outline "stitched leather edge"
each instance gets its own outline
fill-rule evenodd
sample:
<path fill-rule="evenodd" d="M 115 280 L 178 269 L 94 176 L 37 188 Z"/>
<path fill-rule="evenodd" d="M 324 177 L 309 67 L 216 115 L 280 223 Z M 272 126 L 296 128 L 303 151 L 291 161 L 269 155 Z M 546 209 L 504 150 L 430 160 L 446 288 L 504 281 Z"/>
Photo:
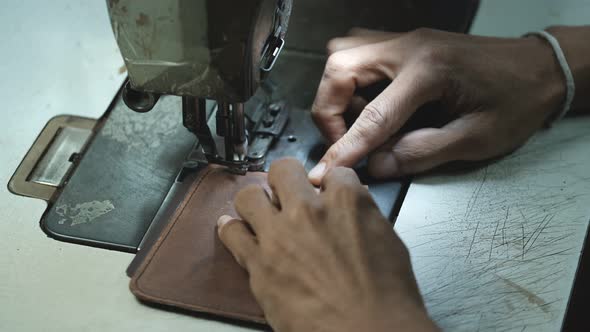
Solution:
<path fill-rule="evenodd" d="M 167 225 L 154 245 L 153 245 L 148 254 L 137 270 L 134 276 L 131 278 L 129 287 L 132 293 L 140 299 L 159 303 L 165 305 L 174 306 L 195 311 L 204 312 L 208 312 L 228 317 L 251 321 L 258 323 L 268 324 L 263 316 L 240 314 L 227 308 L 212 306 L 195 305 L 180 301 L 163 298 L 159 296 L 152 295 L 141 287 L 139 280 L 174 227 L 177 223 L 179 218 L 184 211 L 187 205 L 198 190 L 201 184 L 205 179 L 209 175 L 216 171 L 221 171 L 221 169 L 213 168 L 207 168 L 191 186 L 188 196 L 176 210 L 173 215 L 173 221 Z"/>

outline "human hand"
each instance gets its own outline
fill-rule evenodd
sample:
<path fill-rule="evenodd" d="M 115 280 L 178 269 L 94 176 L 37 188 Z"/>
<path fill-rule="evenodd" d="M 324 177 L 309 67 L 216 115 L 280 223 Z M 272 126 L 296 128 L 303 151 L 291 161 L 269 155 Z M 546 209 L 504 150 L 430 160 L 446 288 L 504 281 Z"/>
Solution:
<path fill-rule="evenodd" d="M 235 200 L 235 208 L 244 221 L 225 216 L 218 221 L 220 238 L 242 267 L 249 272 L 251 288 L 270 325 L 277 331 L 430 331 L 437 329 L 427 316 L 411 268 L 407 250 L 386 219 L 380 214 L 367 189 L 361 185 L 355 173 L 351 169 L 339 167 L 330 170 L 323 179 L 320 194 L 316 193 L 300 163 L 290 158 L 273 162 L 267 179 L 274 195 L 271 200 L 262 187 L 252 186 L 240 191 Z"/>
<path fill-rule="evenodd" d="M 544 41 L 535 37 L 521 38 L 493 38 L 472 36 L 425 29 L 420 29 L 413 32 L 401 34 L 355 30 L 352 37 L 333 39 L 328 45 L 329 57 L 312 109 L 314 120 L 326 138 L 333 143 L 320 162 L 310 173 L 309 178 L 316 185 L 328 169 L 339 166 L 352 166 L 369 154 L 369 173 L 378 178 L 401 176 L 425 171 L 450 161 L 472 161 L 492 158 L 512 151 L 521 145 L 559 109 L 565 95 L 564 78 L 550 46 Z M 456 119 L 441 128 L 424 128 L 401 135 L 397 132 L 419 107 L 431 101 L 440 101 Z M 356 90 L 386 79 L 393 81 L 378 97 L 368 103 L 354 94 Z M 348 130 L 344 119 L 350 113 L 358 117 Z"/>

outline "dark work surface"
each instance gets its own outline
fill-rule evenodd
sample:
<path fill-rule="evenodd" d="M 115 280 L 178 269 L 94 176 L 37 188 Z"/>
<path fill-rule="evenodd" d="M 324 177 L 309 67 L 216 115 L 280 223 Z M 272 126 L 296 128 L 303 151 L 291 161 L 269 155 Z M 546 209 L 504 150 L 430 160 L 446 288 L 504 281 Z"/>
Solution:
<path fill-rule="evenodd" d="M 46 212 L 41 222 L 43 228 L 49 235 L 58 239 L 126 251 L 135 251 L 171 185 L 195 139 L 182 125 L 179 97 L 162 97 L 152 112 L 146 113 L 136 113 L 129 110 L 118 97 L 113 103 L 113 109 L 106 113 L 106 120 L 103 127 L 99 130 L 61 194 L 54 203 Z"/>

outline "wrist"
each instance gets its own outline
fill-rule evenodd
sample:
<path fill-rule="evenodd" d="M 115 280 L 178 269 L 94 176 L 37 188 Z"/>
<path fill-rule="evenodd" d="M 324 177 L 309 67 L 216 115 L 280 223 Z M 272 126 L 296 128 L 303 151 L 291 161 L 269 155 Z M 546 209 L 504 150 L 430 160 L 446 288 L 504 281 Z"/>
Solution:
<path fill-rule="evenodd" d="M 366 330 L 377 331 L 398 331 L 421 332 L 431 332 L 440 331 L 436 324 L 432 321 L 425 310 L 423 309 L 412 311 L 403 311 L 398 307 L 393 307 L 389 309 L 389 314 L 383 321 L 375 321 L 373 325 L 367 325 L 373 327 Z M 392 314 L 393 310 L 397 312 L 396 314 Z"/>
<path fill-rule="evenodd" d="M 541 112 L 546 124 L 554 121 L 563 113 L 567 95 L 567 80 L 562 67 L 551 44 L 541 36 L 531 34 L 524 37 L 523 41 L 526 45 L 525 57 L 528 59 L 522 62 L 529 64 L 528 69 L 531 73 L 536 86 L 536 108 Z"/>
<path fill-rule="evenodd" d="M 572 103 L 572 110 L 586 110 L 590 109 L 590 94 L 587 92 L 590 91 L 590 56 L 590 43 L 586 42 L 590 39 L 590 26 L 571 27 L 565 26 L 553 26 L 546 29 L 547 33 L 548 32 L 558 40 L 571 70 L 576 87 L 577 92 Z"/>
<path fill-rule="evenodd" d="M 425 332 L 432 332 L 440 330 L 434 322 L 430 318 L 424 306 L 420 303 L 416 303 L 413 299 L 404 298 L 398 300 L 381 303 L 379 308 L 363 310 L 364 314 L 353 322 L 349 322 L 345 324 L 345 328 L 338 330 L 343 331 L 373 331 L 377 332 L 394 331 Z"/>

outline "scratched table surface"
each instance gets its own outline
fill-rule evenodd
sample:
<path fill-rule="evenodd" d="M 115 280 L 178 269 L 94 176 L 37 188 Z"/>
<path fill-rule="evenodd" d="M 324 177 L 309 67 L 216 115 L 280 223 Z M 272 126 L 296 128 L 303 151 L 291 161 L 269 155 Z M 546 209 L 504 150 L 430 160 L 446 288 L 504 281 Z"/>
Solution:
<path fill-rule="evenodd" d="M 411 186 L 395 228 L 410 248 L 418 280 L 431 315 L 444 328 L 450 330 L 557 330 L 561 323 L 590 214 L 590 144 L 590 118 L 566 120 L 550 130 L 540 134 L 518 153 L 485 168 L 455 175 L 435 175 L 419 178 Z M 128 254 L 63 243 L 47 238 L 39 228 L 38 221 L 46 207 L 45 202 L 11 195 L 4 186 L 0 191 L 0 331 L 168 331 L 236 331 L 244 328 L 159 310 L 139 304 L 128 290 L 128 279 L 123 272 L 133 257 Z M 125 76 L 108 20 L 104 2 L 21 0 L 0 11 L 0 27 L 3 32 L 3 45 L 0 54 L 0 90 L 3 106 L 0 111 L 0 182 L 5 184 L 48 119 L 60 113 L 98 117 L 104 112 Z M 486 0 L 474 25 L 474 33 L 514 36 L 555 23 L 586 23 L 590 7 L 589 1 L 534 1 Z"/>
<path fill-rule="evenodd" d="M 408 193 L 395 228 L 409 248 L 418 281 L 430 313 L 440 326 L 450 331 L 500 330 L 556 331 L 561 326 L 590 217 L 590 117 L 582 120 L 568 118 L 554 128 L 536 136 L 522 149 L 501 161 L 478 170 L 456 175 L 441 175 L 419 178 L 414 181 Z"/>

